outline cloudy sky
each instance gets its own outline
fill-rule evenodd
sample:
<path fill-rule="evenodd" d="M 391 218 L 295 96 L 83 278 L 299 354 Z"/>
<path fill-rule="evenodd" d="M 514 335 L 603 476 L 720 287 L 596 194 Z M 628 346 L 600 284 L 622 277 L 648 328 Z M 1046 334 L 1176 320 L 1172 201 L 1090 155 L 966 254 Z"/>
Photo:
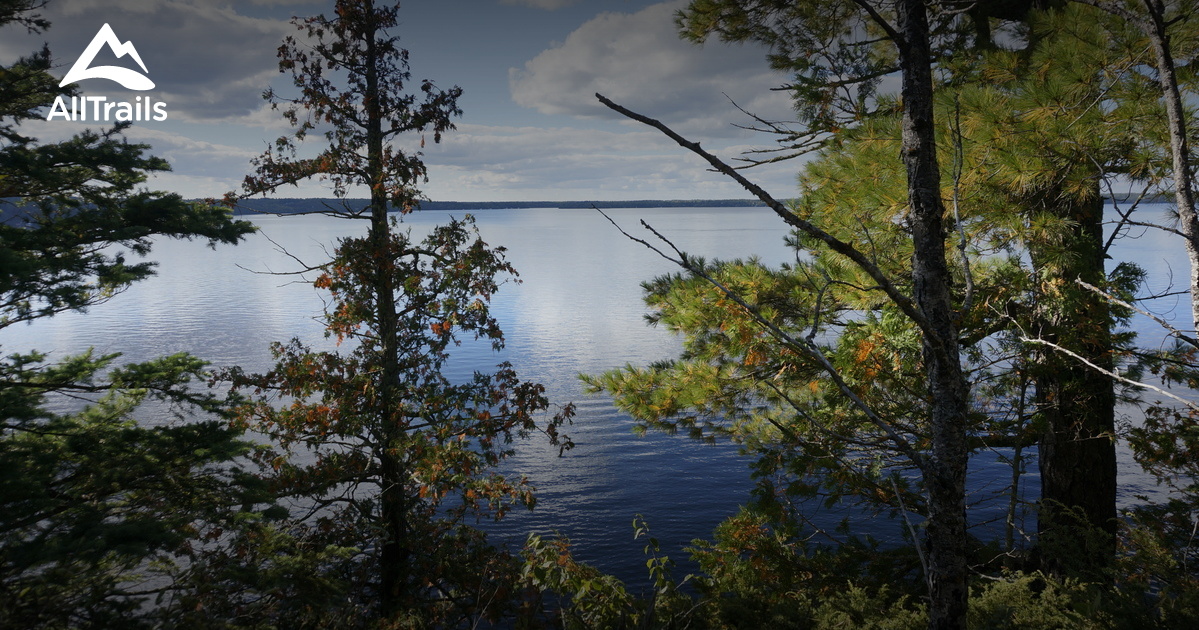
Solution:
<path fill-rule="evenodd" d="M 711 43 L 701 47 L 677 39 L 672 16 L 684 3 L 637 0 L 411 0 L 401 4 L 400 43 L 410 50 L 413 79 L 430 78 L 441 87 L 462 86 L 464 93 L 458 129 L 424 151 L 431 175 L 424 192 L 432 199 L 469 201 L 518 200 L 743 198 L 749 195 L 653 130 L 621 119 L 598 104 L 593 95 L 597 91 L 632 109 L 660 119 L 717 154 L 732 158 L 748 148 L 771 146 L 771 138 L 733 127 L 750 122 L 728 100 L 765 117 L 789 119 L 788 97 L 771 89 L 786 79 L 768 69 L 762 48 Z M 157 178 L 153 187 L 193 197 L 218 196 L 237 187 L 253 158 L 288 128 L 260 97 L 267 85 L 286 93 L 290 80 L 277 71 L 276 50 L 283 36 L 294 31 L 290 17 L 330 12 L 332 1 L 94 0 L 53 0 L 40 12 L 53 22 L 50 31 L 32 37 L 11 26 L 0 32 L 0 63 L 8 63 L 48 42 L 56 58 L 58 76 L 63 76 L 105 22 L 121 41 L 132 41 L 156 86 L 151 97 L 167 104 L 168 120 L 136 123 L 127 135 L 172 162 L 174 172 Z M 754 178 L 778 196 L 792 196 L 796 163 L 753 170 Z M 81 81 L 83 94 L 133 101 L 135 94 L 104 78 Z M 25 130 L 47 141 L 64 137 L 83 124 L 58 120 L 30 124 Z M 329 196 L 318 184 L 280 191 L 279 196 Z M 106 49 L 93 65 L 111 63 L 137 68 L 128 56 L 116 61 Z"/>

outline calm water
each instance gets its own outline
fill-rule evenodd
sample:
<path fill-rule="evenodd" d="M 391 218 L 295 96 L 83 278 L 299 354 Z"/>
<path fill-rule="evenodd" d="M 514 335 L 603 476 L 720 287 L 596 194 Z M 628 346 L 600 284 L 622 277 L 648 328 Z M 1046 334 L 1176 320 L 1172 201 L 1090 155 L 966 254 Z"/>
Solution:
<path fill-rule="evenodd" d="M 576 375 L 676 356 L 681 345 L 665 331 L 645 326 L 640 282 L 675 270 L 669 262 L 622 236 L 594 210 L 483 210 L 475 214 L 485 241 L 505 246 L 524 283 L 504 286 L 492 304 L 509 341 L 502 358 L 477 345 L 461 347 L 450 369 L 462 376 L 509 359 L 523 378 L 543 382 L 555 403 L 575 402 L 579 412 L 569 432 L 578 447 L 559 459 L 556 450 L 536 443 L 523 446 L 510 468 L 528 475 L 541 490 L 536 512 L 514 514 L 496 533 L 519 544 L 528 531 L 558 531 L 572 538 L 578 557 L 640 585 L 645 581 L 642 542 L 632 540 L 631 520 L 643 514 L 668 555 L 683 559 L 681 548 L 693 539 L 709 537 L 713 527 L 745 501 L 751 484 L 746 460 L 730 445 L 706 446 L 678 436 L 633 436 L 631 419 L 615 411 L 607 398 L 584 395 Z M 338 237 L 365 229 L 365 223 L 308 216 L 254 218 L 262 232 L 237 247 L 166 241 L 159 244 L 152 257 L 160 262 L 159 275 L 83 315 L 69 314 L 6 331 L 0 337 L 3 352 L 38 349 L 58 358 L 93 346 L 100 352 L 122 352 L 131 361 L 184 350 L 221 366 L 236 365 L 263 370 L 269 363 L 268 342 L 296 336 L 322 346 L 321 297 L 302 279 L 254 272 L 294 270 L 296 263 L 278 251 L 271 240 L 299 258 L 316 264 L 328 257 L 324 249 Z M 615 209 L 609 213 L 632 233 L 643 218 L 688 252 L 711 258 L 759 257 L 772 266 L 792 257 L 781 241 L 787 230 L 767 209 Z M 1151 274 L 1148 290 L 1161 291 L 1169 282 L 1171 271 L 1183 285 L 1188 271 L 1179 244 L 1161 233 L 1149 233 L 1119 242 L 1114 258 L 1138 260 Z M 1001 487 L 1009 473 L 992 458 L 982 456 L 972 463 L 972 486 L 981 489 Z M 1152 482 L 1136 474 L 1124 456 L 1122 501 L 1152 489 Z M 446 219 L 447 213 L 423 212 L 405 218 L 416 234 Z M 1155 301 L 1154 309 L 1185 321 L 1188 311 L 1184 297 Z M 871 532 L 886 539 L 899 536 L 899 521 L 878 520 Z M 1153 326 L 1141 323 L 1147 337 L 1160 338 Z"/>

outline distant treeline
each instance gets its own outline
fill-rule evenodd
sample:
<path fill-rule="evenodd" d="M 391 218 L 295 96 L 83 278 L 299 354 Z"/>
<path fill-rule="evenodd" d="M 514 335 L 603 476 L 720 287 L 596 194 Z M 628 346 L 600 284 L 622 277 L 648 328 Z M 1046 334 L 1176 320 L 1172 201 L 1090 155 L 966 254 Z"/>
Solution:
<path fill-rule="evenodd" d="M 644 200 L 622 201 L 503 201 L 485 202 L 425 201 L 420 203 L 419 210 L 426 211 L 507 209 L 527 208 L 585 209 L 594 206 L 602 209 L 613 208 L 707 207 L 752 207 L 765 205 L 758 199 L 698 199 L 694 200 Z M 351 199 L 345 200 L 310 198 L 273 198 L 269 199 L 246 199 L 240 202 L 234 213 L 239 215 L 260 213 L 275 214 L 295 214 L 321 211 L 331 207 L 339 209 L 347 206 L 353 209 L 366 208 L 368 199 Z"/>
<path fill-rule="evenodd" d="M 617 208 L 724 207 L 760 207 L 764 205 L 759 199 L 695 199 L 689 200 L 572 201 L 503 201 L 487 202 L 425 201 L 420 204 L 419 210 L 426 211 L 483 210 L 529 208 L 585 209 L 595 206 L 602 209 Z M 366 208 L 368 199 L 341 200 L 321 198 L 256 198 L 242 200 L 235 210 L 234 215 L 271 214 L 281 215 L 318 212 L 330 208 L 343 209 L 343 203 L 354 209 Z M 30 204 L 20 204 L 18 198 L 0 198 L 0 223 L 12 225 L 22 224 L 36 215 L 36 207 Z M 1175 200 L 1171 194 L 1147 195 L 1141 202 L 1148 203 L 1171 203 Z M 1135 199 L 1137 195 L 1123 194 L 1115 196 L 1115 202 L 1126 203 Z"/>

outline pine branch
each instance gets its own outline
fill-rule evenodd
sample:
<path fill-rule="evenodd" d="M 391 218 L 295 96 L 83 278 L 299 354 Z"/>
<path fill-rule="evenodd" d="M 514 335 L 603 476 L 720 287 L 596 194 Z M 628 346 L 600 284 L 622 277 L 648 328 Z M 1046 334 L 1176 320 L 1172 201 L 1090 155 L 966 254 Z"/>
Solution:
<path fill-rule="evenodd" d="M 876 426 L 882 430 L 895 445 L 896 449 L 907 457 L 919 468 L 923 470 L 925 466 L 925 459 L 895 427 L 880 416 L 850 388 L 838 370 L 810 337 L 802 341 L 797 339 L 763 316 L 759 310 L 745 301 L 742 297 L 692 263 L 690 258 L 668 239 L 643 220 L 642 226 L 671 248 L 678 258 L 672 257 L 645 240 L 632 236 L 603 211 L 593 205 L 594 209 L 602 215 L 626 237 L 643 245 L 660 256 L 698 277 L 702 278 L 744 309 L 748 315 L 764 327 L 775 338 L 787 346 L 816 360 L 841 392 Z"/>
<path fill-rule="evenodd" d="M 892 302 L 920 328 L 931 348 L 945 361 L 959 361 L 958 357 L 949 355 L 940 336 L 912 299 L 900 291 L 881 269 L 864 254 L 849 243 L 845 242 L 793 213 L 761 187 L 750 181 L 737 170 L 714 155 L 702 149 L 699 144 L 688 140 L 661 122 L 625 108 L 597 93 L 596 98 L 607 107 L 629 118 L 657 129 L 683 147 L 703 158 L 717 171 L 733 179 L 761 200 L 788 224 L 829 246 L 833 251 L 846 257 L 874 279 Z"/>

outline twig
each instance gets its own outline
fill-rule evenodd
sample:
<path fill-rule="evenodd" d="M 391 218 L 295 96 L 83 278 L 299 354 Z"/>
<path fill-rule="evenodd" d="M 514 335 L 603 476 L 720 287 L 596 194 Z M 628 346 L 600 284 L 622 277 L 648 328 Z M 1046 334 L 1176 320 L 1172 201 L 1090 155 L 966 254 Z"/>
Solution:
<path fill-rule="evenodd" d="M 903 501 L 902 495 L 895 480 L 894 476 L 890 476 L 890 480 L 900 506 L 901 513 L 905 523 L 911 535 L 924 574 L 926 585 L 931 593 L 933 587 L 931 577 L 928 566 L 920 539 L 915 528 L 912 524 L 909 518 L 908 513 Z"/>
<path fill-rule="evenodd" d="M 877 8 L 865 0 L 854 0 L 854 2 L 868 14 L 871 18 L 887 35 L 890 40 L 894 42 L 897 48 L 903 53 L 909 48 L 908 42 L 894 25 L 893 25 L 879 12 Z"/>
<path fill-rule="evenodd" d="M 968 242 L 965 229 L 959 211 L 960 186 L 964 161 L 964 152 L 961 128 L 961 109 L 957 94 L 955 95 L 954 112 L 954 137 L 953 184 L 952 207 L 954 220 L 960 237 L 958 247 L 963 268 L 965 285 L 965 293 L 961 309 L 957 315 L 959 319 L 965 316 L 970 310 L 973 304 L 975 285 L 967 249 Z"/>
<path fill-rule="evenodd" d="M 1102 254 L 1107 255 L 1116 238 L 1122 233 L 1127 225 L 1138 225 L 1148 226 L 1152 224 L 1141 224 L 1130 219 L 1133 212 L 1137 210 L 1140 204 L 1147 196 L 1149 189 L 1148 185 L 1141 191 L 1126 211 L 1122 209 L 1116 193 L 1110 179 L 1094 157 L 1089 156 L 1101 173 L 1101 179 L 1108 192 L 1108 197 L 1111 201 L 1112 206 L 1120 218 L 1115 227 L 1102 248 Z"/>
<path fill-rule="evenodd" d="M 759 154 L 786 153 L 765 159 L 743 157 L 736 160 L 748 163 L 737 170 L 740 170 L 802 156 L 820 149 L 826 144 L 828 134 L 817 132 L 799 132 L 790 128 L 784 122 L 768 120 L 744 108 L 727 94 L 725 96 L 735 108 L 758 123 L 763 126 L 733 124 L 737 128 L 757 132 L 783 136 L 776 141 L 783 146 L 770 149 L 754 149 L 743 152 L 743 156 Z"/>
<path fill-rule="evenodd" d="M 290 258 L 303 268 L 295 271 L 279 272 L 268 270 L 262 271 L 251 269 L 240 264 L 236 264 L 237 267 L 245 271 L 259 275 L 294 276 L 301 276 L 306 273 L 314 271 L 321 270 L 321 266 L 311 266 L 290 252 L 284 247 L 263 232 L 259 232 L 263 238 L 266 238 L 271 244 L 275 246 L 276 251 Z"/>
<path fill-rule="evenodd" d="M 1199 340 L 1182 332 L 1160 317 L 1139 307 L 1118 298 L 1080 279 L 1075 279 L 1076 283 L 1110 302 L 1135 311 L 1149 318 L 1170 332 L 1170 336 L 1173 336 L 1185 342 L 1194 347 L 1199 348 Z"/>
<path fill-rule="evenodd" d="M 1022 337 L 1018 337 L 1022 342 L 1046 346 L 1064 354 L 1113 379 L 1132 386 L 1153 391 L 1179 402 L 1195 411 L 1199 411 L 1199 403 L 1185 399 L 1162 388 L 1153 385 L 1128 378 L 1116 372 L 1102 367 L 1081 355 L 1052 342 L 1037 338 Z"/>
<path fill-rule="evenodd" d="M 1186 237 L 1185 233 L 1178 229 L 1154 223 L 1149 222 L 1133 221 L 1135 220 L 1122 220 L 1118 222 L 1118 227 L 1122 225 L 1134 226 L 1158 229 L 1165 232 L 1179 236 Z"/>

